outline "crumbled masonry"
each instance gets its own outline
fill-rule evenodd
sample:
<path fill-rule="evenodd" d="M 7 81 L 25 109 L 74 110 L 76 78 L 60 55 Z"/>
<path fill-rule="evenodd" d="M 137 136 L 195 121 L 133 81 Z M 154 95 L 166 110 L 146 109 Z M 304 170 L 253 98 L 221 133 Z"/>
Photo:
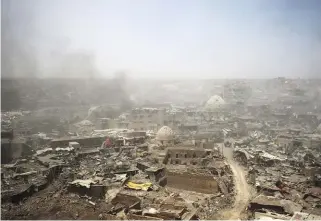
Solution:
<path fill-rule="evenodd" d="M 30 86 L 32 82 L 14 82 L 21 85 L 21 109 L 1 112 L 1 219 L 23 219 L 156 220 L 236 219 L 245 220 L 271 219 L 290 220 L 321 219 L 321 82 L 309 80 L 277 78 L 264 80 L 241 80 L 180 82 L 174 81 L 170 83 L 181 90 L 173 93 L 168 82 L 150 82 L 144 85 L 133 81 L 129 91 L 136 101 L 126 106 L 118 95 L 97 98 L 97 88 L 105 90 L 98 82 L 87 81 L 87 90 L 82 90 L 82 83 L 76 84 L 51 82 Z M 67 103 L 63 92 L 73 95 Z M 39 105 L 27 105 L 38 99 Z M 201 86 L 202 90 L 193 90 Z"/>

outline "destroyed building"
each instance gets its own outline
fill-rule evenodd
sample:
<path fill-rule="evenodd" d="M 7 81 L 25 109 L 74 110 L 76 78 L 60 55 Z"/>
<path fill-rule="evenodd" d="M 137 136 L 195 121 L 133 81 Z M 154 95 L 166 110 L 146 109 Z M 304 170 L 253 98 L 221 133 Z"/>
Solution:
<path fill-rule="evenodd" d="M 196 95 L 187 102 L 180 102 L 185 92 L 177 92 L 178 96 L 168 102 L 159 90 L 156 97 L 150 92 L 148 97 L 155 99 L 148 102 L 138 97 L 147 106 L 137 105 L 120 111 L 116 104 L 90 104 L 73 108 L 51 107 L 41 110 L 2 112 L 3 127 L 1 137 L 2 219 L 124 219 L 160 220 L 231 219 L 257 219 L 261 218 L 288 219 L 320 216 L 321 157 L 320 148 L 321 141 L 319 129 L 320 123 L 318 109 L 310 108 L 314 101 L 308 97 L 317 89 L 302 82 L 296 83 L 294 90 L 285 79 L 280 80 L 282 94 L 273 92 L 270 88 L 278 88 L 274 79 L 270 81 L 251 81 L 247 83 L 236 81 L 228 82 L 226 87 L 220 83 L 210 81 L 200 82 L 205 91 Z M 205 102 L 201 102 L 210 94 L 216 94 Z M 171 87 L 165 87 L 168 92 Z"/>
<path fill-rule="evenodd" d="M 156 131 L 160 129 L 164 124 L 165 118 L 165 111 L 164 109 L 150 108 L 138 108 L 131 110 L 128 120 L 130 121 L 129 128 L 132 129 L 139 131 L 145 131 L 152 130 Z"/>
<path fill-rule="evenodd" d="M 205 149 L 201 148 L 181 147 L 173 147 L 171 148 L 167 148 L 167 152 L 166 157 L 164 160 L 165 165 L 166 164 L 172 164 L 191 165 L 195 165 L 199 164 L 200 165 L 204 165 L 209 162 L 206 162 L 207 158 L 211 158 L 211 157 L 213 150 Z"/>

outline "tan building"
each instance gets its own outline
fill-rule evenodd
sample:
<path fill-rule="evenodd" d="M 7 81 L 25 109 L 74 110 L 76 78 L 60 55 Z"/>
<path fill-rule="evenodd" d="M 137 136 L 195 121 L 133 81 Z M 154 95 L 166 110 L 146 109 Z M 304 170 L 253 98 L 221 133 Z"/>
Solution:
<path fill-rule="evenodd" d="M 129 125 L 128 124 L 129 129 L 133 129 L 136 131 L 145 131 L 152 130 L 156 132 L 157 131 L 164 125 L 165 114 L 165 110 L 164 109 L 152 108 L 137 108 L 132 110 L 128 117 Z"/>
<path fill-rule="evenodd" d="M 210 156 L 212 156 L 213 150 L 207 149 L 198 148 L 184 147 L 172 147 L 167 149 L 167 154 L 164 160 L 165 165 L 166 164 L 170 164 L 191 165 L 203 165 L 207 161 L 206 159 Z"/>
<path fill-rule="evenodd" d="M 213 176 L 214 175 L 193 174 L 188 172 L 178 173 L 180 172 L 171 171 L 167 171 L 166 175 L 167 177 L 167 186 L 175 188 L 180 189 L 191 191 L 208 194 L 214 194 L 219 192 L 220 191 L 219 187 L 218 182 Z"/>

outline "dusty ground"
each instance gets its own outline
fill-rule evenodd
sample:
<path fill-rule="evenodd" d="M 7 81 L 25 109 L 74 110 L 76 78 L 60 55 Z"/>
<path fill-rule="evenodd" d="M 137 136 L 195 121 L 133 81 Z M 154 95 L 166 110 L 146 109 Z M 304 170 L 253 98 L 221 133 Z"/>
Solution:
<path fill-rule="evenodd" d="M 233 159 L 233 147 L 229 148 L 223 148 L 223 153 L 227 159 L 229 163 L 234 176 L 235 188 L 236 195 L 235 196 L 235 201 L 233 207 L 222 211 L 222 215 L 221 219 L 226 220 L 247 219 L 246 214 L 246 208 L 248 204 L 252 194 L 251 193 L 252 191 L 246 180 L 246 173 L 241 166 L 238 165 Z"/>
<path fill-rule="evenodd" d="M 98 201 L 95 206 L 91 205 L 86 198 L 82 198 L 75 194 L 69 194 L 64 188 L 61 182 L 57 180 L 53 183 L 47 188 L 35 194 L 31 197 L 26 199 L 22 204 L 15 204 L 7 203 L 1 205 L 1 219 L 8 220 L 67 220 L 84 219 L 88 220 L 109 219 L 116 219 L 114 218 L 108 218 L 107 210 L 106 205 L 103 201 Z"/>

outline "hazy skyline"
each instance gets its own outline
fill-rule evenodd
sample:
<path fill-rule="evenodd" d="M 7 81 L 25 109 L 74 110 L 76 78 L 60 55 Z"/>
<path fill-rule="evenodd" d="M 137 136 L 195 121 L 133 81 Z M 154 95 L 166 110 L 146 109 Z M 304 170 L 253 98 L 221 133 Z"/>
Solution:
<path fill-rule="evenodd" d="M 2 52 L 2 57 L 15 57 L 8 62 L 12 64 L 11 71 L 2 71 L 3 76 L 13 71 L 15 75 L 28 75 L 36 71 L 36 76 L 54 76 L 70 74 L 74 76 L 91 74 L 93 75 L 112 76 L 114 72 L 124 71 L 133 77 L 143 77 L 233 78 L 262 78 L 282 76 L 289 77 L 321 77 L 321 1 L 315 0 L 304 1 L 300 0 L 245 0 L 239 1 L 207 0 L 55 0 L 4 0 L 2 6 L 2 16 L 7 15 L 10 21 L 10 33 L 6 28 L 2 28 L 2 46 L 6 45 L 6 50 Z M 12 68 L 21 65 L 21 69 Z M 19 54 L 24 50 L 24 55 Z M 6 40 L 12 42 L 6 44 Z M 7 33 L 7 38 L 3 37 Z M 27 74 L 26 69 L 30 69 Z"/>

